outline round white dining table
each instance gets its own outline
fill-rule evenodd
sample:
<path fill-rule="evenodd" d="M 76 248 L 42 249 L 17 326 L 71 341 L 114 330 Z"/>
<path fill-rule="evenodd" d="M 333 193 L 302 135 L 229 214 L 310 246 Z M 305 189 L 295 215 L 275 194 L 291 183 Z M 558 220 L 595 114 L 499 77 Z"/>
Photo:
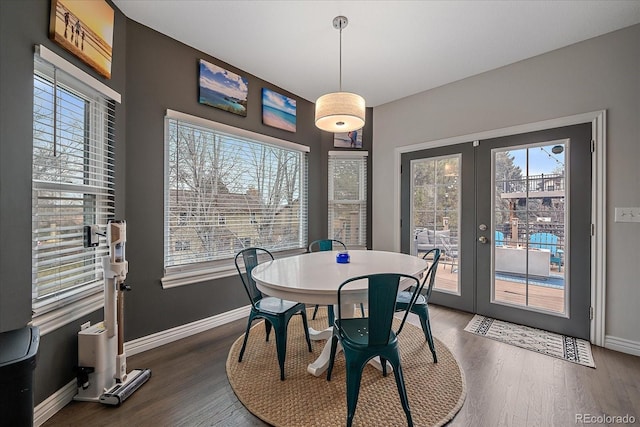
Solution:
<path fill-rule="evenodd" d="M 252 276 L 259 290 L 267 295 L 291 301 L 324 305 L 337 304 L 337 288 L 346 280 L 354 277 L 380 273 L 397 273 L 406 274 L 419 278 L 427 268 L 427 261 L 419 257 L 393 252 L 379 251 L 353 250 L 349 251 L 350 263 L 342 264 L 336 262 L 337 251 L 321 251 L 268 261 L 260 264 L 252 270 Z M 348 292 L 342 291 L 341 308 L 343 317 L 353 316 L 353 305 L 367 301 L 367 280 L 352 283 Z M 307 371 L 316 376 L 320 375 L 328 368 L 330 352 L 330 340 L 328 340 L 319 358 L 308 366 Z M 331 337 L 331 328 L 321 331 L 310 329 L 311 338 L 317 340 Z"/>

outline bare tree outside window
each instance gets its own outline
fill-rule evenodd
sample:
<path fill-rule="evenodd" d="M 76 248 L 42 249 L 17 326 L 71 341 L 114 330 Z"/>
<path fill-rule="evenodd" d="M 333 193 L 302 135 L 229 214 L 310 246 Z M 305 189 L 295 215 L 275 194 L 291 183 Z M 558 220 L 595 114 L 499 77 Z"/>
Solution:
<path fill-rule="evenodd" d="M 300 218 L 307 208 L 300 203 L 302 179 L 301 174 L 306 172 L 306 158 L 304 153 L 273 146 L 223 133 L 203 127 L 168 118 L 168 137 L 167 217 L 165 266 L 172 266 L 230 258 L 239 250 L 249 245 L 265 247 L 271 249 L 290 249 L 304 246 L 306 237 L 300 234 Z M 188 247 L 182 242 L 179 246 L 181 250 L 175 251 L 177 241 L 191 243 Z"/>

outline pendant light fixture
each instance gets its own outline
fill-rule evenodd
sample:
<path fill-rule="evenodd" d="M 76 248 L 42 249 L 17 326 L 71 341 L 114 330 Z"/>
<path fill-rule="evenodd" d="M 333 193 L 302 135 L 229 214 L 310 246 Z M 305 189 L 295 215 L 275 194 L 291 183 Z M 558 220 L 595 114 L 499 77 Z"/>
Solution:
<path fill-rule="evenodd" d="M 340 69 L 339 92 L 328 93 L 319 97 L 315 104 L 315 123 L 318 128 L 325 131 L 337 133 L 348 132 L 362 128 L 365 122 L 365 99 L 359 95 L 348 92 L 342 92 L 342 30 L 348 25 L 348 19 L 344 16 L 338 16 L 333 19 L 333 28 L 340 30 Z"/>

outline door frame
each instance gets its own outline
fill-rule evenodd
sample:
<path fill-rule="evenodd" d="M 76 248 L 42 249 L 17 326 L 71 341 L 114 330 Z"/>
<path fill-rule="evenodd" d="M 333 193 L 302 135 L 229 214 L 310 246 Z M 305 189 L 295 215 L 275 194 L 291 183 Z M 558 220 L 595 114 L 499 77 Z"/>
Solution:
<path fill-rule="evenodd" d="M 591 301 L 590 342 L 596 345 L 604 347 L 605 335 L 606 271 L 606 223 L 607 219 L 606 204 L 606 110 L 600 110 L 580 114 L 475 133 L 398 147 L 394 149 L 394 191 L 393 198 L 394 214 L 393 223 L 400 224 L 401 181 L 400 177 L 401 155 L 404 153 L 457 144 L 471 141 L 475 141 L 585 123 L 592 123 L 592 142 L 591 219 L 592 226 L 591 247 Z M 393 249 L 400 252 L 400 227 L 394 227 Z"/>

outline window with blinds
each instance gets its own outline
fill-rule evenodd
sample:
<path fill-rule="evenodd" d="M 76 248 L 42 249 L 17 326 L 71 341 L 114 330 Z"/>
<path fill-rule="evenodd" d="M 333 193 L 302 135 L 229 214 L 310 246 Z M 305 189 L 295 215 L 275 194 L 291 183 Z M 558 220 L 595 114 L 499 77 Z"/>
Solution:
<path fill-rule="evenodd" d="M 232 259 L 239 250 L 246 247 L 257 246 L 273 251 L 280 251 L 307 247 L 307 148 L 287 141 L 282 141 L 175 112 L 168 113 L 166 120 L 165 257 L 165 273 L 191 268 L 205 268 L 216 265 L 215 261 Z"/>
<path fill-rule="evenodd" d="M 367 152 L 335 151 L 330 151 L 328 161 L 328 228 L 330 238 L 342 241 L 349 247 L 366 247 L 367 223 L 366 209 L 367 205 Z"/>
<path fill-rule="evenodd" d="M 85 225 L 98 224 L 104 228 L 114 214 L 114 157 L 113 152 L 115 103 L 84 83 L 36 56 L 34 65 L 32 199 L 32 290 L 34 311 L 37 315 L 102 290 L 102 272 L 101 257 L 107 255 L 108 249 L 103 239 L 97 248 L 85 248 L 83 230 Z"/>

